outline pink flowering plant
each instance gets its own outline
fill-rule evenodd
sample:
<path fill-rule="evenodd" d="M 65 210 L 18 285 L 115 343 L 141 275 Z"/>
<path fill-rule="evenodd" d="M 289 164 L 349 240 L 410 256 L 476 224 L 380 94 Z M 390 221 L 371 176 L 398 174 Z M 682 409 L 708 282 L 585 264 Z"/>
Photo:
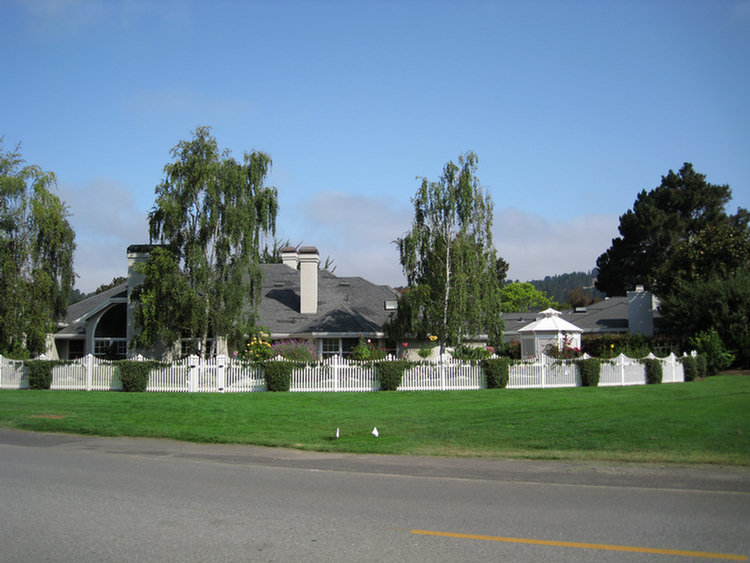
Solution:
<path fill-rule="evenodd" d="M 275 356 L 281 356 L 290 361 L 305 362 L 314 362 L 318 360 L 314 349 L 311 343 L 307 340 L 289 339 L 287 340 L 282 340 L 271 343 L 271 348 Z"/>
<path fill-rule="evenodd" d="M 560 348 L 555 344 L 549 344 L 545 349 L 545 354 L 559 360 L 575 359 L 581 357 L 583 353 L 580 348 L 572 346 L 572 340 L 569 335 L 565 335 L 562 347 Z"/>

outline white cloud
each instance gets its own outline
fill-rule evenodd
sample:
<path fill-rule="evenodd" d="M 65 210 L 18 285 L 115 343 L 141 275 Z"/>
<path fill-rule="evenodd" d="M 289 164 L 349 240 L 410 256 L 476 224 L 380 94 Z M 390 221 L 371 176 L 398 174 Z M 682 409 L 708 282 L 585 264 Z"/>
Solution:
<path fill-rule="evenodd" d="M 534 279 L 542 279 L 546 276 L 579 271 L 589 271 L 595 267 L 596 259 L 611 245 L 611 241 L 617 234 L 619 216 L 612 214 L 595 214 L 551 221 L 532 213 L 513 208 L 505 208 L 495 212 L 493 234 L 498 253 L 510 264 L 508 278 L 523 281 Z"/>
<path fill-rule="evenodd" d="M 146 213 L 138 209 L 132 192 L 117 182 L 105 179 L 97 179 L 83 186 L 59 185 L 59 195 L 68 207 L 70 215 L 69 220 L 76 234 L 76 248 L 74 267 L 78 277 L 75 287 L 85 293 L 92 291 L 102 284 L 110 282 L 114 277 L 126 275 L 127 268 L 126 249 L 131 244 L 148 242 L 148 234 Z"/>
<path fill-rule="evenodd" d="M 360 276 L 374 283 L 396 286 L 405 284 L 399 262 L 397 249 L 393 241 L 405 233 L 411 223 L 410 210 L 393 206 L 385 199 L 344 193 L 337 191 L 324 191 L 295 202 L 281 212 L 278 238 L 287 239 L 293 244 L 315 245 L 324 261 L 328 256 L 334 261 L 335 275 L 348 276 Z"/>
<path fill-rule="evenodd" d="M 405 206 L 395 206 L 383 199 L 332 191 L 325 191 L 296 202 L 291 208 L 285 209 L 279 225 L 279 238 L 289 238 L 292 244 L 315 245 L 324 261 L 329 255 L 334 261 L 337 276 L 360 276 L 373 282 L 397 286 L 405 283 L 394 240 L 408 232 L 412 218 L 412 208 Z M 498 254 L 510 263 L 509 278 L 522 280 L 541 279 L 545 276 L 593 269 L 597 258 L 610 246 L 612 237 L 617 236 L 618 216 L 613 214 L 594 214 L 555 220 L 547 220 L 534 213 L 512 208 L 495 209 L 493 235 Z"/>

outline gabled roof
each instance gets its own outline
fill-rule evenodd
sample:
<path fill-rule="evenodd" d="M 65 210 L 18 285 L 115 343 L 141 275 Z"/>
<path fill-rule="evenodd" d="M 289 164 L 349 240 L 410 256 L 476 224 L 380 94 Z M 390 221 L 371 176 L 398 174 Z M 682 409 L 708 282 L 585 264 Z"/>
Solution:
<path fill-rule="evenodd" d="M 283 264 L 264 264 L 260 304 L 258 310 L 259 324 L 269 329 L 272 335 L 279 337 L 290 335 L 320 335 L 324 333 L 334 336 L 359 335 L 363 336 L 381 334 L 383 326 L 392 312 L 385 310 L 385 301 L 398 298 L 397 292 L 388 286 L 374 284 L 360 277 L 338 277 L 325 270 L 318 270 L 318 309 L 316 314 L 300 314 L 300 274 L 298 270 Z"/>
<path fill-rule="evenodd" d="M 539 317 L 531 323 L 519 329 L 519 332 L 526 333 L 540 333 L 583 332 L 582 329 L 560 317 L 560 312 L 550 308 L 541 312 Z"/>
<path fill-rule="evenodd" d="M 69 306 L 66 311 L 65 320 L 60 324 L 64 327 L 55 334 L 58 336 L 68 336 L 85 335 L 85 324 L 87 320 L 113 302 L 127 302 L 127 283 L 123 283 L 109 289 L 86 298 Z"/>
<path fill-rule="evenodd" d="M 587 333 L 602 333 L 629 332 L 629 322 L 628 301 L 627 297 L 612 297 L 598 302 L 578 311 L 567 311 L 563 314 L 564 318 L 582 328 Z"/>

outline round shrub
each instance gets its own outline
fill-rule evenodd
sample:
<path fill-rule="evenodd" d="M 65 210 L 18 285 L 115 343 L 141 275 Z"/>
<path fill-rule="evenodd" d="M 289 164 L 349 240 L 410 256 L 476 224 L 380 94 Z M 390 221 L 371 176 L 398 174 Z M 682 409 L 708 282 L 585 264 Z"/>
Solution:
<path fill-rule="evenodd" d="M 662 378 L 663 372 L 662 363 L 658 360 L 650 358 L 648 359 L 644 359 L 643 362 L 646 368 L 646 384 L 658 384 L 662 382 Z"/>
<path fill-rule="evenodd" d="M 147 361 L 122 360 L 115 363 L 116 365 L 122 386 L 123 392 L 145 392 L 147 388 L 151 369 L 157 365 L 157 362 Z"/>
<path fill-rule="evenodd" d="M 699 354 L 696 358 L 697 374 L 698 378 L 703 378 L 707 376 L 708 372 L 708 362 L 706 357 Z"/>
<path fill-rule="evenodd" d="M 291 373 L 301 365 L 297 363 L 288 361 L 269 361 L 263 363 L 262 366 L 266 383 L 266 387 L 267 391 L 276 392 L 290 391 L 291 379 Z"/>
<path fill-rule="evenodd" d="M 507 386 L 509 379 L 509 373 L 510 359 L 506 357 L 501 358 L 487 359 L 482 361 L 482 366 L 486 377 L 487 387 L 489 389 L 497 389 L 504 388 Z"/>
<path fill-rule="evenodd" d="M 376 371 L 380 384 L 381 391 L 396 391 L 401 384 L 404 372 L 412 363 L 406 360 L 396 360 L 394 361 L 385 361 L 376 363 Z"/>
<path fill-rule="evenodd" d="M 685 382 L 693 381 L 697 379 L 698 367 L 696 358 L 692 356 L 684 356 L 679 360 L 683 367 L 684 379 Z"/>
<path fill-rule="evenodd" d="M 55 365 L 59 365 L 59 362 L 46 360 L 28 360 L 23 363 L 27 370 L 29 385 L 29 389 L 34 390 L 46 390 L 50 389 L 52 380 L 52 371 Z"/>
<path fill-rule="evenodd" d="M 601 361 L 595 358 L 587 358 L 576 362 L 579 368 L 581 377 L 581 385 L 585 387 L 595 387 L 599 384 L 601 369 Z"/>

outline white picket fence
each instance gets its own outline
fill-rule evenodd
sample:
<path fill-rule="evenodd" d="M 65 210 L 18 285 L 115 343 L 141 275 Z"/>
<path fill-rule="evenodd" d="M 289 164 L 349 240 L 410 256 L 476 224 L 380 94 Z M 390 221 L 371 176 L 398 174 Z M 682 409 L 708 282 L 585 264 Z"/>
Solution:
<path fill-rule="evenodd" d="M 266 390 L 262 369 L 223 357 L 207 360 L 192 356 L 184 360 L 151 370 L 147 390 L 153 392 L 245 392 Z M 375 366 L 334 356 L 324 361 L 302 367 L 293 371 L 291 379 L 291 391 L 304 392 L 377 391 L 380 387 Z M 450 359 L 440 361 L 422 362 L 407 369 L 404 373 L 399 390 L 469 390 L 486 388 L 486 379 L 480 364 Z M 117 391 L 122 389 L 116 365 L 109 361 L 87 356 L 78 360 L 53 367 L 51 390 L 86 390 Z M 581 386 L 580 370 L 574 362 L 561 362 L 545 356 L 531 360 L 511 363 L 508 385 L 510 389 L 572 387 Z M 645 365 L 639 361 L 622 355 L 602 364 L 599 386 L 642 385 L 646 383 Z M 0 357 L 0 389 L 28 389 L 28 377 L 22 362 Z M 672 353 L 666 358 L 649 357 L 661 360 L 663 368 L 663 383 L 684 382 L 683 366 Z"/>

